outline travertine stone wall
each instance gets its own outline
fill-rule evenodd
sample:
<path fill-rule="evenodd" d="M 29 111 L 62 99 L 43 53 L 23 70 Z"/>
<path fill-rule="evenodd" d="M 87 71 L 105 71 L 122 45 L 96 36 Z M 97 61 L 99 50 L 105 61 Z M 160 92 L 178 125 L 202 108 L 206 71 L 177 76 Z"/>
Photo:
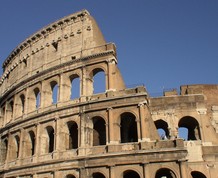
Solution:
<path fill-rule="evenodd" d="M 4 72 L 0 81 L 0 177 L 5 178 L 84 178 L 88 177 L 99 178 L 161 178 L 165 177 L 170 178 L 215 178 L 217 170 L 218 141 L 217 130 L 218 85 L 190 85 L 181 87 L 181 95 L 175 90 L 165 92 L 163 96 L 154 98 L 149 96 L 144 86 L 138 86 L 127 89 L 117 66 L 116 46 L 112 43 L 106 43 L 102 34 L 95 21 L 85 9 L 51 23 L 28 38 L 13 50 L 3 64 Z M 104 86 L 104 91 L 96 93 L 99 86 Z M 96 76 L 103 74 L 103 81 L 99 80 Z"/>

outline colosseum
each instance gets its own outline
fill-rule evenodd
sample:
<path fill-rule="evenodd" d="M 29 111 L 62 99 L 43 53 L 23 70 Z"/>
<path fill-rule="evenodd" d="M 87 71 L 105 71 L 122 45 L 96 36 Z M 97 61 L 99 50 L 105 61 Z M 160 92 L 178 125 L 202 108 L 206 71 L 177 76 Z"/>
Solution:
<path fill-rule="evenodd" d="M 218 168 L 218 85 L 184 85 L 180 87 L 180 91 L 172 90 L 163 92 L 163 96 L 151 97 L 144 86 L 126 87 L 121 74 L 117 66 L 116 48 L 114 44 L 106 42 L 96 22 L 86 9 L 56 21 L 38 31 L 18 45 L 10 54 L 3 64 L 3 72 L 0 83 L 0 178 L 7 178 L 217 178 Z M 104 77 L 104 83 L 99 83 L 95 79 L 101 72 Z M 96 88 L 100 85 L 105 86 L 103 92 L 96 92 Z"/>

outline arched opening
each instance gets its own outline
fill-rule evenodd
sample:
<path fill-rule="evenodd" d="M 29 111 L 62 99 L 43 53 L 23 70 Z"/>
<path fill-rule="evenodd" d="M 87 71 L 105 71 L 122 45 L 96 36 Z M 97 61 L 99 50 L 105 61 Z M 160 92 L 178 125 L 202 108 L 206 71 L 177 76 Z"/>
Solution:
<path fill-rule="evenodd" d="M 41 100 L 41 94 L 39 89 L 37 88 L 34 89 L 35 99 L 35 104 L 37 110 L 40 106 Z"/>
<path fill-rule="evenodd" d="M 192 171 L 191 174 L 192 178 L 207 178 L 203 173 L 196 171 Z"/>
<path fill-rule="evenodd" d="M 94 173 L 92 174 L 92 178 L 105 178 L 105 176 L 101 173 L 97 172 L 99 173 Z"/>
<path fill-rule="evenodd" d="M 103 118 L 99 117 L 94 117 L 93 120 L 93 146 L 102 145 L 106 145 L 106 135 L 105 120 Z"/>
<path fill-rule="evenodd" d="M 181 118 L 178 125 L 179 129 L 178 128 L 179 136 L 186 140 L 201 140 L 200 132 L 200 128 L 198 122 L 195 118 L 188 116 Z M 187 132 L 185 129 L 180 129 L 182 128 L 186 128 L 187 130 Z M 185 130 L 187 133 L 186 135 L 184 134 Z"/>
<path fill-rule="evenodd" d="M 136 172 L 132 170 L 128 170 L 123 173 L 123 178 L 140 178 L 139 174 Z"/>
<path fill-rule="evenodd" d="M 30 147 L 30 152 L 32 156 L 35 154 L 35 135 L 33 131 L 29 131 L 29 134 L 30 144 L 31 142 Z"/>
<path fill-rule="evenodd" d="M 158 120 L 154 122 L 156 127 L 158 131 L 158 133 L 160 137 L 162 140 L 169 139 L 169 133 L 167 121 L 166 123 L 165 121 L 161 119 L 159 120 Z"/>
<path fill-rule="evenodd" d="M 73 175 L 69 174 L 64 178 L 77 178 Z"/>
<path fill-rule="evenodd" d="M 72 121 L 71 121 L 67 123 L 69 132 L 69 144 L 68 148 L 71 149 L 77 149 L 78 147 L 78 127 L 76 123 Z"/>
<path fill-rule="evenodd" d="M 15 149 L 16 155 L 15 153 L 17 159 L 19 156 L 19 152 L 20 142 L 20 138 L 17 134 L 15 137 L 15 139 L 16 151 Z"/>
<path fill-rule="evenodd" d="M 93 71 L 93 94 L 102 93 L 106 91 L 106 87 L 105 74 L 104 70 L 103 70 L 99 68 L 95 69 Z"/>
<path fill-rule="evenodd" d="M 20 95 L 21 107 L 21 113 L 23 114 L 25 111 L 25 97 L 22 93 L 22 95 Z"/>
<path fill-rule="evenodd" d="M 121 143 L 136 142 L 138 141 L 137 128 L 136 117 L 131 113 L 123 113 L 122 115 L 121 113 L 120 133 L 121 139 Z"/>
<path fill-rule="evenodd" d="M 175 173 L 171 170 L 167 168 L 161 168 L 163 169 L 159 169 L 156 173 L 155 178 L 176 178 L 176 177 Z"/>
<path fill-rule="evenodd" d="M 52 104 L 56 104 L 58 101 L 58 85 L 56 81 L 52 81 L 50 84 L 52 93 Z"/>
<path fill-rule="evenodd" d="M 72 100 L 76 98 L 79 98 L 80 96 L 80 80 L 79 76 L 74 74 L 75 75 L 70 76 L 71 86 L 71 90 L 70 99 Z"/>
<path fill-rule="evenodd" d="M 11 119 L 12 121 L 14 109 L 14 103 L 15 102 L 11 101 L 8 103 L 8 107 L 6 111 L 7 115 L 7 122 L 10 122 Z"/>
<path fill-rule="evenodd" d="M 48 136 L 48 153 L 52 153 L 54 150 L 54 130 L 52 126 L 50 126 L 46 127 L 46 128 Z"/>

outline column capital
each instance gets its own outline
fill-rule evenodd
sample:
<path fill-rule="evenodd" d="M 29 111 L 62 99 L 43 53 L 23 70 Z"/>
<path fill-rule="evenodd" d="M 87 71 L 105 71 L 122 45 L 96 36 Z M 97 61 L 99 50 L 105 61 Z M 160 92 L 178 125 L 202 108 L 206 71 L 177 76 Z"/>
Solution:
<path fill-rule="evenodd" d="M 146 99 L 145 101 L 143 101 L 139 103 L 138 104 L 139 107 L 146 105 L 148 103 Z"/>
<path fill-rule="evenodd" d="M 108 111 L 114 109 L 112 107 L 108 107 L 107 110 Z"/>
<path fill-rule="evenodd" d="M 110 58 L 106 60 L 109 64 L 116 64 L 117 63 L 117 59 L 115 58 Z"/>

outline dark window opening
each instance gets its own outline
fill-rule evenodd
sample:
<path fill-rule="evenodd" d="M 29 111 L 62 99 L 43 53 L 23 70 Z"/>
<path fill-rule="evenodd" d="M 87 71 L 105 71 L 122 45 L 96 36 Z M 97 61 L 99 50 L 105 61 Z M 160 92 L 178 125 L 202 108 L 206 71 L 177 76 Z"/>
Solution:
<path fill-rule="evenodd" d="M 201 140 L 200 129 L 198 122 L 195 118 L 187 116 L 185 117 L 184 117 L 180 120 L 178 125 L 179 129 L 178 132 L 179 130 L 179 136 L 186 140 Z M 186 136 L 185 137 L 184 132 L 187 132 Z M 186 127 L 187 131 L 185 131 L 184 127 L 185 129 Z M 183 130 L 181 129 L 182 127 L 183 129 Z M 182 130 L 183 132 L 181 132 Z"/>
<path fill-rule="evenodd" d="M 58 42 L 53 42 L 52 45 L 55 49 L 57 52 L 58 48 Z"/>
<path fill-rule="evenodd" d="M 99 117 L 94 117 L 93 120 L 93 146 L 102 145 L 106 145 L 106 133 L 105 122 L 103 118 Z"/>
<path fill-rule="evenodd" d="M 191 172 L 192 178 L 206 178 L 206 176 L 202 173 L 197 171 L 193 171 Z"/>
<path fill-rule="evenodd" d="M 69 149 L 77 149 L 78 147 L 78 127 L 76 123 L 74 122 L 68 122 L 69 136 Z"/>
<path fill-rule="evenodd" d="M 139 174 L 137 172 L 130 170 L 126 171 L 123 173 L 123 178 L 140 178 Z"/>
<path fill-rule="evenodd" d="M 33 131 L 30 131 L 29 134 L 30 139 L 31 143 L 31 155 L 33 156 L 35 153 L 35 135 Z"/>
<path fill-rule="evenodd" d="M 92 176 L 94 178 L 105 178 L 105 176 L 101 173 L 93 173 Z"/>
<path fill-rule="evenodd" d="M 70 174 L 71 175 L 68 175 L 64 178 L 76 178 L 76 177 Z"/>
<path fill-rule="evenodd" d="M 137 129 L 137 125 L 135 116 L 133 114 L 129 113 L 123 113 L 121 116 L 121 122 L 120 127 L 121 125 L 120 131 L 121 139 L 121 143 L 136 142 L 138 141 Z"/>
<path fill-rule="evenodd" d="M 176 178 L 176 176 L 173 171 L 170 171 L 172 170 L 165 168 L 163 168 L 159 170 L 156 172 L 155 178 Z"/>
<path fill-rule="evenodd" d="M 165 140 L 165 139 L 169 139 L 170 136 L 169 135 L 168 125 L 167 122 L 164 121 L 160 119 L 160 120 L 155 121 L 155 125 L 158 131 L 158 133 L 160 137 L 160 139 Z"/>
<path fill-rule="evenodd" d="M 25 96 L 23 94 L 20 96 L 21 104 L 21 110 L 23 114 L 25 111 Z"/>
<path fill-rule="evenodd" d="M 48 139 L 48 152 L 51 153 L 54 151 L 54 131 L 53 127 L 49 126 L 47 127 Z"/>

